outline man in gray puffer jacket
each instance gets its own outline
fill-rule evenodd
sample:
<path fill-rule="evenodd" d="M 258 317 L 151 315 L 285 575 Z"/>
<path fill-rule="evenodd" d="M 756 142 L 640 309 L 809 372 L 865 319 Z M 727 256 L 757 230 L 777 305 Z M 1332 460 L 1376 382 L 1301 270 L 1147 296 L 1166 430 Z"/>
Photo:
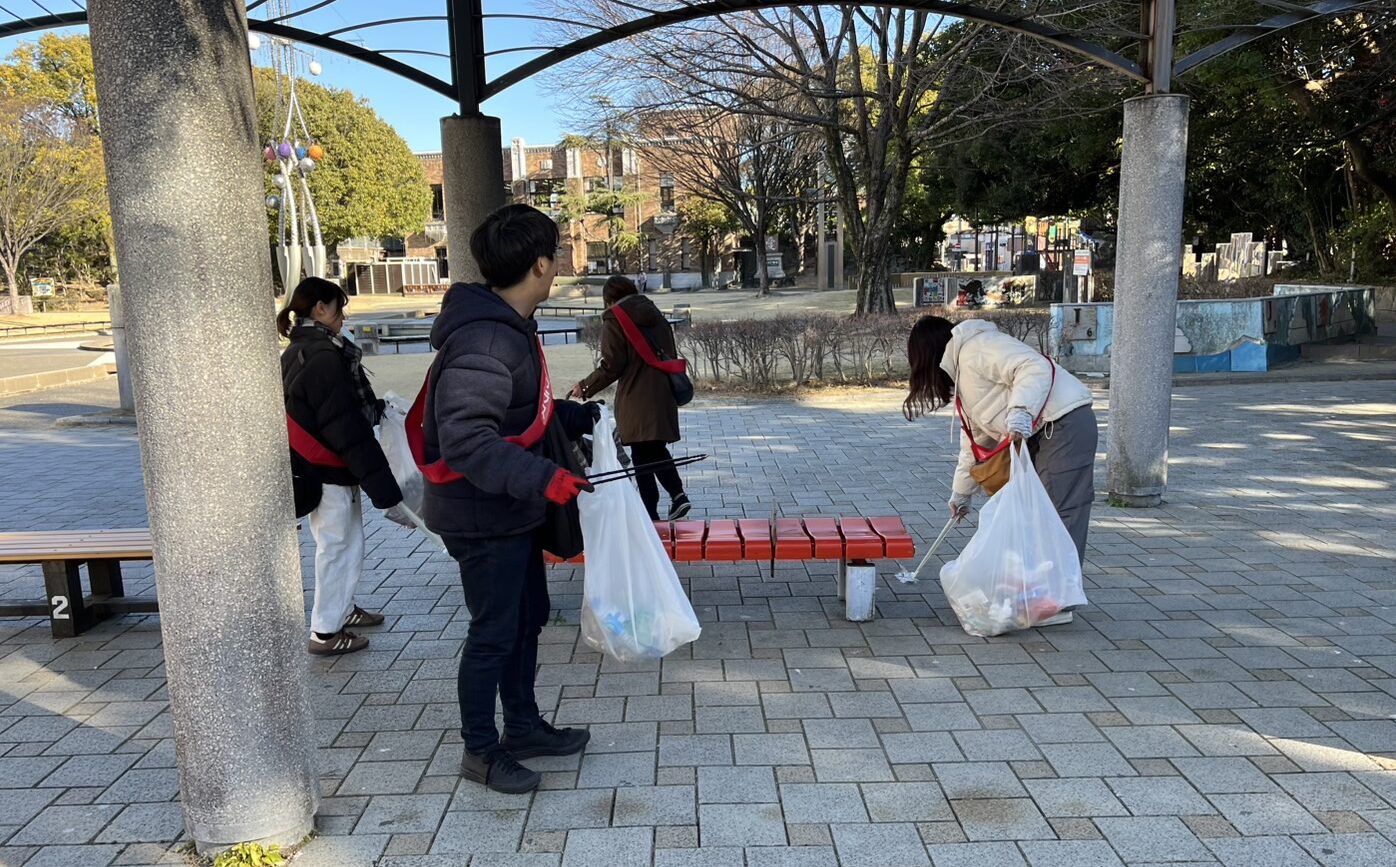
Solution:
<path fill-rule="evenodd" d="M 459 671 L 458 688 L 465 748 L 462 775 L 502 792 L 525 792 L 537 787 L 541 775 L 519 764 L 521 758 L 578 753 L 590 739 L 587 730 L 555 728 L 541 718 L 534 694 L 539 635 L 551 612 L 539 534 L 549 502 L 565 505 L 592 486 L 542 455 L 543 433 L 550 423 L 561 423 L 572 439 L 591 427 L 591 412 L 577 403 L 553 400 L 533 313 L 549 294 L 555 275 L 559 234 L 555 223 L 539 210 L 515 204 L 492 213 L 471 236 L 471 251 L 488 285 L 457 283 L 448 290 L 430 340 L 439 353 L 429 377 L 423 425 L 427 481 L 424 518 L 460 565 L 462 585 L 471 620 Z M 496 695 L 503 706 L 505 732 L 501 739 L 493 721 Z"/>

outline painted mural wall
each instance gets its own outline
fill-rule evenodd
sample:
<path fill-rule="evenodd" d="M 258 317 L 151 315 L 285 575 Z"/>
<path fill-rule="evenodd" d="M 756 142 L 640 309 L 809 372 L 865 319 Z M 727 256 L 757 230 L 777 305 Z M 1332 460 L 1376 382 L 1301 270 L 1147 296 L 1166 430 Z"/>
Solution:
<path fill-rule="evenodd" d="M 1176 373 L 1259 372 L 1298 358 L 1303 344 L 1350 340 L 1360 335 L 1376 333 L 1376 295 L 1371 287 L 1347 288 L 1276 287 L 1287 290 L 1282 294 L 1249 299 L 1184 301 L 1178 302 L 1174 363 Z M 1051 305 L 1052 353 L 1067 369 L 1080 373 L 1108 373 L 1113 339 L 1114 304 Z"/>

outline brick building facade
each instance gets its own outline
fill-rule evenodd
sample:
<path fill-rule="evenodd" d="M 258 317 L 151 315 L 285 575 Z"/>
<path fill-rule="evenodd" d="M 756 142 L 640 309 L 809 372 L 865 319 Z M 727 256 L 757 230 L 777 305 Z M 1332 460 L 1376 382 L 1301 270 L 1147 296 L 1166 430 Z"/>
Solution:
<path fill-rule="evenodd" d="M 703 284 L 704 256 L 699 244 L 683 233 L 677 211 L 687 192 L 648 163 L 637 150 L 618 145 L 610 150 L 610 168 L 605 147 L 577 146 L 567 142 L 552 146 L 529 146 L 520 138 L 501 152 L 508 201 L 530 204 L 558 219 L 562 237 L 562 276 L 645 272 L 650 287 L 694 288 Z M 405 255 L 436 259 L 442 275 L 446 275 L 446 237 L 442 188 L 442 156 L 439 152 L 418 154 L 433 192 L 433 216 L 424 233 L 404 239 Z M 734 238 L 726 238 L 708 253 L 709 282 L 715 282 L 731 276 Z M 618 194 L 615 226 L 609 224 L 605 215 L 587 210 L 609 186 Z M 621 239 L 620 250 L 612 256 L 613 234 Z"/>

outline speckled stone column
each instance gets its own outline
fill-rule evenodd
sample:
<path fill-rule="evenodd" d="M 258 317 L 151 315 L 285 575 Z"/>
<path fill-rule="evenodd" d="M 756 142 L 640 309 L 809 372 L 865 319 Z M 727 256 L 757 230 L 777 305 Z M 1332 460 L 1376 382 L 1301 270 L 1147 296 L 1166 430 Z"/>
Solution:
<path fill-rule="evenodd" d="M 1167 462 L 1177 297 L 1181 259 L 1189 100 L 1185 95 L 1161 94 L 1127 100 L 1124 112 L 1124 136 L 1118 226 L 1108 439 L 1108 472 L 1110 501 L 1126 506 L 1155 506 L 1161 504 L 1167 482 Z"/>
<path fill-rule="evenodd" d="M 443 169 L 443 190 L 450 275 L 452 282 L 481 280 L 469 247 L 470 236 L 488 214 L 505 204 L 505 190 L 500 119 L 488 116 L 445 116 L 441 121 Z"/>
<path fill-rule="evenodd" d="M 91 0 L 88 9 L 144 475 L 152 536 L 166 669 L 186 828 L 205 854 L 242 841 L 296 842 L 311 830 L 318 799 L 313 764 L 313 726 L 308 703 L 304 606 L 290 485 L 287 438 L 274 330 L 271 269 L 243 1 L 239 0 Z"/>

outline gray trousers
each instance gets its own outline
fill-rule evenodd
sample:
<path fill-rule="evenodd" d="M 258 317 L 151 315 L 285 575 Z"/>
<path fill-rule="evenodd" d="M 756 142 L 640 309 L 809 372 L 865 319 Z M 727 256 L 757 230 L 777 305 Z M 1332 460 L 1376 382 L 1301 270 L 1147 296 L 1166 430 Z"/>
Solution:
<path fill-rule="evenodd" d="M 1096 415 L 1090 406 L 1083 406 L 1072 411 L 1054 422 L 1050 422 L 1029 440 L 1029 451 L 1040 478 L 1062 521 L 1075 544 L 1084 568 L 1087 537 L 1094 498 L 1094 465 L 1099 435 Z"/>

